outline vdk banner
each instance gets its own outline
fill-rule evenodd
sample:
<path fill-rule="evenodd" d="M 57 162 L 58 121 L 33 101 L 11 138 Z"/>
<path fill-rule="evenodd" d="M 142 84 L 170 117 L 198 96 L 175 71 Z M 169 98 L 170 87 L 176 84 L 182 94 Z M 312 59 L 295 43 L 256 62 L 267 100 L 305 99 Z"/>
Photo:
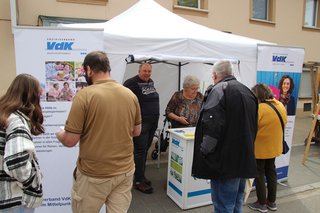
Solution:
<path fill-rule="evenodd" d="M 14 34 L 17 74 L 28 73 L 36 77 L 39 81 L 42 87 L 41 104 L 45 120 L 44 121 L 45 133 L 34 138 L 37 155 L 39 159 L 40 168 L 43 174 L 43 180 L 44 200 L 42 206 L 36 209 L 36 212 L 55 213 L 67 213 L 71 212 L 71 199 L 72 173 L 75 167 L 78 154 L 78 147 L 68 148 L 63 146 L 56 138 L 55 133 L 64 125 L 68 115 L 74 95 L 87 85 L 84 76 L 84 71 L 82 67 L 82 63 L 86 54 L 92 51 L 103 49 L 103 31 L 52 30 L 34 29 L 15 29 Z"/>
<path fill-rule="evenodd" d="M 285 133 L 285 139 L 291 149 L 293 135 L 293 131 L 295 122 L 296 108 L 298 100 L 298 95 L 303 64 L 304 56 L 304 49 L 302 48 L 289 47 L 266 45 L 258 45 L 257 75 L 257 83 L 266 83 L 271 89 L 276 99 L 283 103 L 287 111 L 288 118 Z M 288 172 L 291 150 L 287 154 L 277 157 L 276 160 L 277 176 L 279 181 L 288 179 Z"/>

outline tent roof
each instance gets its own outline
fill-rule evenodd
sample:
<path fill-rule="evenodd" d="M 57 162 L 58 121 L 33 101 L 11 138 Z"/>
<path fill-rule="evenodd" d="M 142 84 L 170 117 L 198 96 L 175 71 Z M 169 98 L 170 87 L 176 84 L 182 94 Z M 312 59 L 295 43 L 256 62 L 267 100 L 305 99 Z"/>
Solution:
<path fill-rule="evenodd" d="M 104 23 L 94 24 L 82 24 L 68 25 L 68 27 L 95 28 L 104 28 L 105 48 L 106 52 L 116 54 L 126 54 L 159 55 L 163 56 L 167 55 L 181 57 L 194 57 L 215 58 L 219 59 L 224 58 L 246 60 L 253 57 L 255 61 L 257 44 L 266 42 L 223 32 L 200 25 L 187 20 L 167 10 L 153 0 L 141 0 L 124 12 L 108 21 Z M 254 53 L 252 50 L 254 47 Z"/>

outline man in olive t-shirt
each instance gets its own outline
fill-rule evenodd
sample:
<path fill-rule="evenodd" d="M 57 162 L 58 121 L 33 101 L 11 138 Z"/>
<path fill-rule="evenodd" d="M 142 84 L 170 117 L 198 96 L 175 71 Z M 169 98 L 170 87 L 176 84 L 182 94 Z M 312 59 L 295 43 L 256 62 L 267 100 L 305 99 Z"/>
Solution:
<path fill-rule="evenodd" d="M 74 181 L 72 189 L 72 211 L 77 213 L 82 212 L 99 212 L 104 203 L 108 213 L 117 212 L 127 212 L 131 201 L 131 191 L 134 171 L 133 144 L 132 140 L 134 136 L 139 135 L 141 130 L 141 114 L 138 99 L 131 91 L 115 81 L 110 79 L 110 67 L 108 58 L 104 52 L 96 51 L 88 54 L 85 58 L 83 64 L 87 81 L 89 86 L 78 92 L 74 98 L 70 112 L 64 129 L 56 134 L 59 141 L 64 145 L 68 147 L 74 147 L 79 141 L 79 154 L 77 162 L 77 167 L 74 173 Z"/>

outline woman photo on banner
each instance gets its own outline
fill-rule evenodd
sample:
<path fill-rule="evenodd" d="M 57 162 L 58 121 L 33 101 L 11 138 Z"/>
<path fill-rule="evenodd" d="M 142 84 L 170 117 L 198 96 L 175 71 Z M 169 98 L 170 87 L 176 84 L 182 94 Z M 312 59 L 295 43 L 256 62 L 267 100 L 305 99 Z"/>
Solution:
<path fill-rule="evenodd" d="M 295 86 L 294 87 L 294 82 L 292 78 L 288 75 L 283 75 L 280 80 L 279 83 L 279 88 L 280 92 L 279 97 L 279 101 L 285 106 L 288 115 L 295 115 L 295 109 L 296 105 L 295 102 L 296 102 L 294 97 L 292 94 L 293 91 Z"/>
<path fill-rule="evenodd" d="M 287 115 L 292 116 L 296 114 L 296 108 L 298 93 L 298 89 L 300 85 L 300 83 L 301 73 L 293 72 L 276 72 L 258 71 L 257 74 L 257 82 L 262 82 L 267 84 L 271 90 L 273 94 L 275 99 L 279 100 L 285 107 L 287 111 Z"/>

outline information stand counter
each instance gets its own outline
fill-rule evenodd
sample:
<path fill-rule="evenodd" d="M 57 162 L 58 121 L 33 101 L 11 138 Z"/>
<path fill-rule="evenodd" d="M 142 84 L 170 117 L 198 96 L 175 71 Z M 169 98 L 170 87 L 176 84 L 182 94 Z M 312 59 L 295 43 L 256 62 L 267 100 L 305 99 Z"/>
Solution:
<path fill-rule="evenodd" d="M 210 182 L 206 180 L 202 179 L 197 179 L 191 176 L 191 170 L 193 158 L 194 142 L 194 136 L 195 128 L 194 127 L 190 128 L 185 128 L 169 129 L 170 135 L 168 162 L 167 194 L 181 209 L 187 209 L 207 205 L 212 204 L 211 197 L 211 193 Z"/>

